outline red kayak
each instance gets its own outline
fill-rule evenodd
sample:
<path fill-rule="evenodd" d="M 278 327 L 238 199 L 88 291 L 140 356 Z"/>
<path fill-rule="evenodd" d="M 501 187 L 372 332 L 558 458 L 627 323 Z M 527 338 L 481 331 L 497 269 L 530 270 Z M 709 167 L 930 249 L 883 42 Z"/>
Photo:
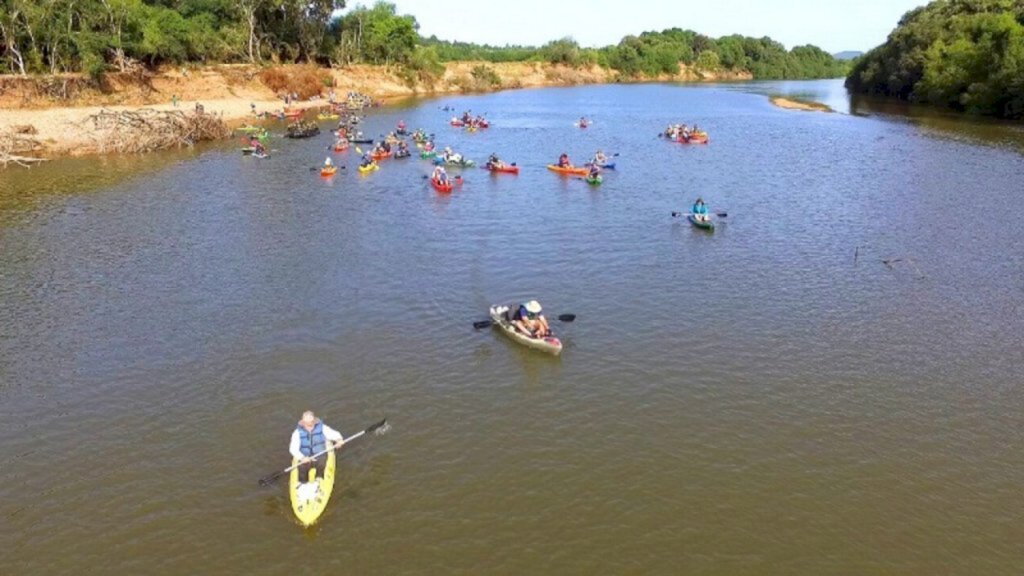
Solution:
<path fill-rule="evenodd" d="M 488 162 L 484 167 L 488 170 L 495 173 L 506 173 L 519 174 L 519 167 L 513 164 L 509 164 L 495 165 Z"/>
<path fill-rule="evenodd" d="M 446 184 L 443 184 L 435 178 L 431 178 L 431 183 L 434 188 L 439 192 L 444 193 L 451 193 L 453 189 L 453 184 L 450 179 Z"/>
<path fill-rule="evenodd" d="M 389 158 L 392 154 L 388 152 L 381 152 L 379 153 L 371 153 L 371 158 L 374 160 L 383 160 Z"/>
<path fill-rule="evenodd" d="M 688 137 L 680 137 L 677 141 L 682 144 L 709 144 L 709 138 L 707 134 L 695 134 Z"/>
<path fill-rule="evenodd" d="M 465 124 L 462 120 L 455 118 L 454 118 L 450 121 L 451 126 L 457 127 L 461 127 L 465 126 Z"/>

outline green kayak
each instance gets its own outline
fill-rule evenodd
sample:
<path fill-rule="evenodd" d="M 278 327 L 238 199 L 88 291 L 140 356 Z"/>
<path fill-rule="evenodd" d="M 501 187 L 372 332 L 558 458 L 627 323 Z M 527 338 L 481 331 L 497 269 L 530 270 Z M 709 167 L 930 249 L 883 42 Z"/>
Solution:
<path fill-rule="evenodd" d="M 603 176 L 598 175 L 594 177 L 587 177 L 586 180 L 587 183 L 594 186 L 600 185 L 603 181 Z"/>
<path fill-rule="evenodd" d="M 713 231 L 715 226 L 713 221 L 709 217 L 705 219 L 700 219 L 696 218 L 693 214 L 689 214 L 688 219 L 692 225 L 698 228 L 709 231 Z"/>

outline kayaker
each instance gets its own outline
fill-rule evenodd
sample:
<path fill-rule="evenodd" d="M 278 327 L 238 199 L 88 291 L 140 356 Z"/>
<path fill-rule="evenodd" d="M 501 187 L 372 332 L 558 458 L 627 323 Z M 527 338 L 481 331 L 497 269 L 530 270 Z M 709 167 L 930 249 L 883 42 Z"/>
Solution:
<path fill-rule="evenodd" d="M 374 160 L 368 152 L 362 156 L 360 165 L 364 168 L 373 164 Z"/>
<path fill-rule="evenodd" d="M 532 300 L 521 304 L 511 318 L 512 323 L 526 334 L 536 338 L 546 337 L 551 334 L 550 328 L 545 317 L 543 316 L 541 305 L 536 300 Z"/>
<path fill-rule="evenodd" d="M 448 185 L 448 176 L 443 166 L 436 166 L 433 172 L 432 178 L 437 182 L 442 185 Z"/>
<path fill-rule="evenodd" d="M 333 167 L 333 163 L 331 158 L 330 157 L 326 157 L 324 163 L 324 168 L 329 168 Z"/>
<path fill-rule="evenodd" d="M 708 209 L 702 198 L 698 198 L 692 207 L 691 211 L 694 216 L 694 218 L 701 221 L 705 221 L 709 220 L 709 214 Z"/>
<path fill-rule="evenodd" d="M 381 147 L 384 153 L 386 153 L 390 154 L 391 150 L 391 144 L 387 141 L 386 141 L 381 144 Z"/>
<path fill-rule="evenodd" d="M 494 168 L 502 168 L 504 164 L 499 158 L 496 153 L 492 153 L 488 160 L 488 165 Z"/>
<path fill-rule="evenodd" d="M 558 160 L 558 166 L 562 168 L 566 168 L 571 167 L 571 164 L 567 153 L 562 153 Z"/>
<path fill-rule="evenodd" d="M 423 149 L 427 152 L 433 152 L 435 148 L 434 142 L 432 140 L 428 140 L 424 145 Z"/>
<path fill-rule="evenodd" d="M 406 131 L 406 124 L 404 120 L 400 120 L 397 125 L 397 131 L 401 133 Z"/>
<path fill-rule="evenodd" d="M 302 416 L 291 436 L 289 451 L 293 457 L 301 463 L 298 476 L 300 484 L 308 481 L 310 467 L 316 466 L 318 479 L 323 476 L 327 458 L 312 459 L 314 455 L 327 449 L 340 447 L 344 442 L 342 434 L 320 421 L 312 411 L 305 411 Z"/>
<path fill-rule="evenodd" d="M 603 167 L 608 161 L 608 157 L 604 154 L 602 150 L 598 150 L 594 156 L 591 164 L 597 165 Z"/>
<path fill-rule="evenodd" d="M 592 163 L 590 166 L 589 179 L 595 179 L 600 176 L 601 170 L 600 166 L 596 163 Z"/>
<path fill-rule="evenodd" d="M 409 152 L 408 147 L 405 141 L 399 141 L 398 146 L 398 153 L 404 154 L 408 154 Z"/>

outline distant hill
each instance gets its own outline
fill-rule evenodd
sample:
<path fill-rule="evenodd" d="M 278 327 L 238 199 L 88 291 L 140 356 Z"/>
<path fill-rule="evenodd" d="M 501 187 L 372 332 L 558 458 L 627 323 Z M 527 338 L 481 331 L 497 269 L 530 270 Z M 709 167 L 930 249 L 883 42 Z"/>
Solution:
<path fill-rule="evenodd" d="M 846 61 L 853 60 L 863 55 L 865 53 L 860 51 L 843 51 L 832 55 L 837 60 Z"/>

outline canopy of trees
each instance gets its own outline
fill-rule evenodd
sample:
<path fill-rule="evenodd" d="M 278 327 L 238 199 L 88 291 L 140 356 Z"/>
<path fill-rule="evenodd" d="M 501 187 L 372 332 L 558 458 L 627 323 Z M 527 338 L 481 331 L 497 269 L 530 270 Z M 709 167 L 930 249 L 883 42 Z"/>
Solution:
<path fill-rule="evenodd" d="M 905 14 L 886 42 L 857 61 L 845 84 L 852 92 L 879 95 L 952 108 L 970 113 L 1012 118 L 1024 118 L 1024 0 L 939 0 Z"/>
<path fill-rule="evenodd" d="M 491 62 L 542 61 L 576 67 L 598 65 L 612 68 L 627 77 L 650 77 L 679 73 L 681 64 L 707 70 L 751 71 L 755 78 L 818 78 L 844 76 L 847 66 L 812 45 L 787 50 L 772 39 L 732 36 L 716 39 L 678 28 L 626 37 L 616 45 L 598 49 L 582 48 L 571 38 L 558 39 L 539 47 L 508 46 L 498 47 L 420 37 L 415 17 L 398 14 L 395 5 L 381 0 L 371 7 L 359 6 L 339 17 L 337 12 L 346 5 L 344 0 L 0 0 L 0 60 L 8 71 L 21 74 L 85 71 L 95 75 L 113 67 L 123 69 L 132 59 L 148 65 L 190 62 L 278 62 L 363 63 L 397 65 L 408 74 L 436 78 L 444 61 L 482 60 Z"/>

